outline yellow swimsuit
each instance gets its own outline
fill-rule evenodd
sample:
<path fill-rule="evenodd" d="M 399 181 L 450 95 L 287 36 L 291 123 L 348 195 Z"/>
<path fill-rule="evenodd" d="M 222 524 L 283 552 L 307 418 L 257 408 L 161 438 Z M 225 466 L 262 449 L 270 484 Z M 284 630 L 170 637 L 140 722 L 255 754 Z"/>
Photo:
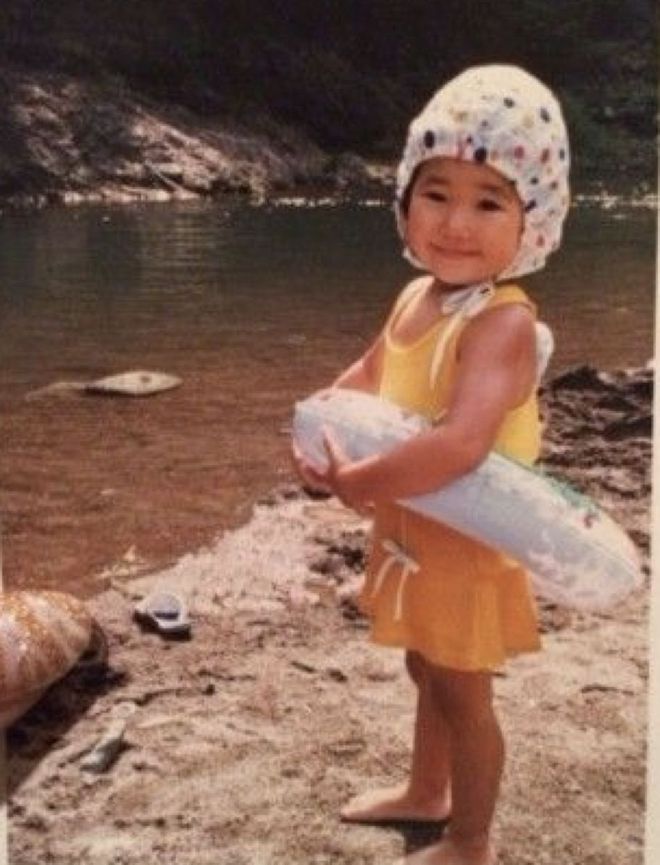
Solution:
<path fill-rule="evenodd" d="M 368 570 L 359 604 L 372 620 L 372 639 L 378 643 L 417 651 L 434 664 L 460 670 L 491 670 L 501 665 L 508 655 L 540 649 L 535 607 L 526 572 L 513 560 L 441 524 L 408 511 L 393 503 L 377 507 Z M 417 291 L 404 291 L 385 329 L 385 358 L 379 394 L 410 410 L 435 418 L 447 407 L 456 373 L 457 348 L 464 322 L 457 327 L 450 314 L 445 314 L 419 339 L 410 346 L 399 346 L 391 337 L 392 324 Z M 507 415 L 495 442 L 495 450 L 531 465 L 538 456 L 540 441 L 540 425 L 535 391 L 521 405 Z M 487 308 L 504 303 L 522 303 L 535 312 L 535 307 L 520 288 L 510 285 L 498 287 Z M 429 373 L 435 351 L 444 331 L 449 335 L 435 385 L 431 387 Z"/>

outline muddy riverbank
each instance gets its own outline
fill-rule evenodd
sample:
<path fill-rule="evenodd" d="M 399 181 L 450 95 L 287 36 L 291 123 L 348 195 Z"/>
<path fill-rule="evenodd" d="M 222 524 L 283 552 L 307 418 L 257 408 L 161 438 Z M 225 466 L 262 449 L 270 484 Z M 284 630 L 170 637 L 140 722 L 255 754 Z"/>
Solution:
<path fill-rule="evenodd" d="M 414 695 L 402 672 L 400 653 L 371 647 L 353 599 L 363 567 L 368 524 L 331 500 L 311 501 L 293 484 L 264 497 L 246 523 L 218 537 L 180 526 L 180 543 L 167 548 L 174 565 L 144 569 L 144 563 L 119 556 L 107 570 L 101 590 L 89 601 L 109 640 L 108 666 L 80 667 L 15 726 L 9 735 L 10 859 L 12 865 L 49 863 L 120 865 L 163 859 L 176 865 L 370 863 L 391 861 L 437 836 L 438 827 L 351 827 L 339 823 L 336 812 L 347 798 L 370 785 L 397 782 L 406 772 Z M 645 769 L 648 587 L 605 615 L 586 615 L 541 603 L 544 652 L 516 659 L 497 678 L 497 701 L 510 747 L 497 829 L 502 865 L 558 862 L 574 865 L 638 865 L 642 862 Z M 544 463 L 598 498 L 630 532 L 640 548 L 648 575 L 652 370 L 605 373 L 584 367 L 571 370 L 546 385 L 543 408 L 548 421 Z M 142 632 L 131 616 L 135 601 L 154 586 L 174 587 L 188 598 L 193 622 L 191 640 L 165 644 L 157 634 Z M 119 715 L 127 718 L 124 748 L 106 774 L 92 775 L 81 770 L 81 757 Z M 87 538 L 111 555 L 121 510 L 90 516 L 80 503 Z M 202 506 L 209 497 L 197 476 L 179 491 Z M 74 531 L 61 524 L 51 533 L 65 549 Z M 28 464 L 14 466 L 15 496 Z M 69 460 L 60 444 L 52 458 Z M 33 534 L 33 556 L 44 554 Z M 161 493 L 144 503 L 157 509 Z M 48 556 L 57 561 L 57 544 L 52 542 Z M 144 417 L 145 430 L 156 420 Z M 16 528 L 16 510 L 8 523 Z"/>

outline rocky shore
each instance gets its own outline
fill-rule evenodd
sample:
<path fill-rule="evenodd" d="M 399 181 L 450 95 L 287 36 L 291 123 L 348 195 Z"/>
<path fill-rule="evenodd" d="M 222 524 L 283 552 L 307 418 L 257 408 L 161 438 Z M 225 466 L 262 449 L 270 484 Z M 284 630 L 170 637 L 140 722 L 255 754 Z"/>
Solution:
<path fill-rule="evenodd" d="M 323 191 L 334 194 L 381 189 L 389 174 L 369 165 L 352 153 L 331 157 L 300 132 L 264 116 L 254 118 L 248 128 L 229 118 L 206 118 L 178 106 L 154 102 L 117 82 L 72 77 L 64 74 L 2 66 L 0 80 L 5 121 L 0 136 L 0 197 L 6 206 L 36 206 L 90 202 L 119 203 L 192 199 L 226 193 L 247 194 L 258 200 L 280 193 Z"/>
<path fill-rule="evenodd" d="M 291 126 L 262 108 L 249 114 L 249 124 L 229 114 L 196 112 L 176 103 L 156 100 L 130 87 L 122 77 L 108 74 L 88 77 L 0 62 L 0 99 L 4 120 L 0 134 L 0 209 L 93 203 L 118 204 L 191 200 L 229 194 L 242 195 L 258 203 L 284 196 L 331 196 L 335 199 L 374 197 L 391 200 L 395 164 L 392 159 L 368 160 L 350 150 L 327 152 L 299 126 Z M 652 172 L 641 172 L 638 165 L 630 182 L 633 202 L 648 207 L 657 206 Z M 604 207 L 620 199 L 599 188 L 605 179 L 600 171 L 590 181 L 586 166 L 585 184 L 598 190 L 595 197 Z M 576 203 L 593 198 L 591 194 L 576 195 Z M 611 179 L 618 175 L 615 168 L 610 168 Z M 650 145 L 640 142 L 641 151 Z"/>
<path fill-rule="evenodd" d="M 372 647 L 353 600 L 363 569 L 368 523 L 331 500 L 312 500 L 294 484 L 281 487 L 256 505 L 251 520 L 166 569 L 138 576 L 124 560 L 103 592 L 88 601 L 104 631 L 106 647 L 92 654 L 9 732 L 10 858 L 11 864 L 114 865 L 164 861 L 176 865 L 330 865 L 389 862 L 435 838 L 439 829 L 419 826 L 353 827 L 338 822 L 337 810 L 348 797 L 370 785 L 394 783 L 405 775 L 415 696 L 403 673 L 400 653 Z M 497 827 L 501 865 L 642 865 L 646 722 L 648 588 L 603 615 L 582 614 L 541 602 L 544 652 L 515 659 L 496 679 L 497 700 L 508 743 L 508 763 Z M 648 572 L 653 369 L 604 372 L 581 366 L 550 381 L 542 395 L 547 428 L 543 463 L 552 471 L 594 496 L 626 527 L 640 548 Z M 192 622 L 191 640 L 172 642 L 141 629 L 131 616 L 135 602 L 154 587 L 174 588 L 189 600 Z M 85 772 L 83 756 L 118 720 L 125 729 L 118 755 L 104 773 Z"/>

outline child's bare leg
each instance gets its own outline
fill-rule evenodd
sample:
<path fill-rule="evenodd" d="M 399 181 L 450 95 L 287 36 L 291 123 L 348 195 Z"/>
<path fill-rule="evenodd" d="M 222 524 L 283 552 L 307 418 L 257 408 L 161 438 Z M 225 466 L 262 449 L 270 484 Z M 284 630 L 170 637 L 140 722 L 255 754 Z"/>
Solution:
<path fill-rule="evenodd" d="M 400 785 L 368 792 L 353 799 L 341 810 L 343 820 L 358 822 L 415 821 L 440 821 L 448 818 L 451 805 L 449 773 L 448 730 L 438 708 L 427 675 L 427 664 L 418 653 L 408 652 L 406 658 L 408 671 L 418 688 L 418 699 L 410 780 Z"/>
<path fill-rule="evenodd" d="M 435 667 L 430 670 L 428 676 L 432 693 L 440 706 L 449 728 L 453 806 L 450 830 L 440 842 L 406 858 L 405 865 L 493 865 L 496 857 L 490 837 L 490 832 L 504 761 L 504 746 L 500 728 L 492 707 L 492 676 L 487 673 L 468 673 Z"/>

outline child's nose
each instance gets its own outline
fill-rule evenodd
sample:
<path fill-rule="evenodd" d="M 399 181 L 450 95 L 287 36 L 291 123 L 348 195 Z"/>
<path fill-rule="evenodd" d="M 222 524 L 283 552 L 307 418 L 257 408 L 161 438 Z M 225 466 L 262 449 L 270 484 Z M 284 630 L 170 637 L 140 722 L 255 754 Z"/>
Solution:
<path fill-rule="evenodd" d="M 463 236 L 469 233 L 470 229 L 470 216 L 468 208 L 458 205 L 454 205 L 447 209 L 445 215 L 444 228 L 445 232 L 451 236 Z"/>

